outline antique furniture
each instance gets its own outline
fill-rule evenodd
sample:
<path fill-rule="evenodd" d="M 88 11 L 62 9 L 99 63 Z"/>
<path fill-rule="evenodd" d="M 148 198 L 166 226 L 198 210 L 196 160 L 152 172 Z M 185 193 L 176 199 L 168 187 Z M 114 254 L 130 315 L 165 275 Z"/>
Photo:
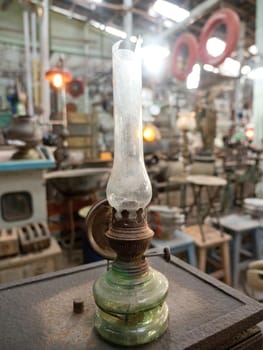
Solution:
<path fill-rule="evenodd" d="M 93 193 L 105 187 L 110 172 L 110 168 L 79 168 L 77 169 L 73 169 L 54 171 L 45 174 L 45 180 L 50 182 L 62 195 L 69 196 L 85 195 Z"/>
<path fill-rule="evenodd" d="M 198 253 L 198 265 L 201 271 L 206 271 L 208 259 L 208 252 L 215 249 L 219 250 L 221 260 L 221 264 L 218 265 L 215 261 L 210 261 L 218 269 L 213 274 L 215 277 L 224 279 L 225 283 L 230 284 L 231 282 L 229 247 L 230 236 L 222 232 L 220 226 L 218 230 L 210 226 L 204 224 L 204 219 L 210 214 L 214 214 L 218 220 L 218 214 L 214 204 L 215 201 L 218 197 L 219 190 L 226 184 L 225 180 L 217 177 L 197 175 L 192 175 L 187 177 L 188 182 L 192 185 L 194 200 L 190 210 L 196 209 L 198 225 L 191 225 L 182 230 L 193 238 L 197 247 Z M 202 210 L 202 204 L 201 197 L 204 190 L 205 190 L 207 203 L 206 204 L 204 210 Z"/>
<path fill-rule="evenodd" d="M 255 190 L 255 186 L 258 181 L 260 176 L 259 161 L 260 154 L 261 150 L 257 151 L 250 147 L 245 144 L 239 141 L 231 144 L 226 143 L 224 151 L 222 155 L 223 159 L 223 166 L 227 181 L 226 194 L 227 199 L 224 199 L 228 202 L 224 205 L 228 208 L 231 208 L 235 205 L 242 206 L 244 198 L 248 196 L 254 195 Z"/>
<path fill-rule="evenodd" d="M 84 163 L 91 159 L 97 159 L 99 154 L 98 143 L 98 126 L 97 115 L 94 113 L 88 114 L 76 112 L 72 113 L 68 113 L 68 126 L 69 134 L 67 138 L 69 151 L 71 159 L 71 162 L 78 162 Z"/>
<path fill-rule="evenodd" d="M 172 201 L 170 197 L 175 196 L 175 190 L 179 189 L 178 194 L 179 196 L 178 203 L 175 204 L 182 209 L 184 213 L 185 214 L 186 214 L 187 206 L 187 187 L 188 183 L 187 179 L 187 175 L 188 174 L 185 173 L 181 174 L 177 175 L 179 176 L 172 176 L 168 178 L 167 193 L 167 205 L 171 205 Z M 173 191 L 172 195 L 169 190 L 169 188 Z M 174 200 L 173 203 L 175 202 Z"/>
<path fill-rule="evenodd" d="M 21 228 L 27 225 L 42 223 L 47 221 L 46 196 L 46 189 L 43 183 L 43 174 L 46 170 L 55 166 L 54 160 L 45 147 L 36 149 L 40 156 L 40 159 L 28 160 L 12 160 L 11 158 L 15 151 L 14 149 L 4 149 L 0 150 L 0 199 L 1 203 L 0 222 L 1 231 L 3 229 Z"/>
<path fill-rule="evenodd" d="M 235 214 L 231 214 L 220 218 L 219 222 L 223 230 L 228 233 L 232 236 L 231 249 L 232 274 L 233 286 L 236 287 L 238 286 L 239 274 L 243 264 L 248 264 L 248 255 L 246 257 L 246 261 L 241 263 L 241 258 L 244 254 L 244 247 L 242 244 L 242 239 L 246 236 L 244 235 L 249 235 L 252 243 L 252 248 L 250 251 L 249 258 L 260 259 L 262 255 L 262 234 L 260 228 L 260 221 L 253 219 L 248 215 Z M 246 251 L 246 256 L 248 252 Z"/>
<path fill-rule="evenodd" d="M 185 223 L 185 217 L 180 208 L 176 207 L 161 205 L 150 205 L 148 208 L 148 221 L 151 228 L 154 232 L 154 237 L 158 239 L 165 240 L 165 239 L 169 240 L 174 238 L 174 231 L 181 228 Z"/>
<path fill-rule="evenodd" d="M 231 271 L 229 249 L 229 242 L 232 238 L 226 234 L 221 235 L 220 231 L 213 228 L 213 227 L 206 225 L 202 225 L 203 235 L 205 236 L 205 240 L 202 239 L 202 235 L 200 233 L 200 227 L 197 225 L 191 225 L 191 226 L 184 228 L 183 231 L 194 239 L 197 248 L 198 256 L 198 266 L 200 270 L 204 272 L 207 270 L 207 265 L 209 261 L 217 269 L 210 274 L 219 279 L 223 278 L 224 282 L 229 285 L 231 284 Z M 216 249 L 219 251 L 221 261 L 218 263 L 209 260 L 209 251 Z"/>
<path fill-rule="evenodd" d="M 248 267 L 246 274 L 246 281 L 247 285 L 251 288 L 253 292 L 258 291 L 262 292 L 263 290 L 263 281 L 262 277 L 263 271 L 263 260 L 256 260 L 258 261 L 251 262 Z"/>
<path fill-rule="evenodd" d="M 53 171 L 45 174 L 45 180 L 53 185 L 59 193 L 63 195 L 63 199 L 59 201 L 49 201 L 48 205 L 49 213 L 50 226 L 55 229 L 54 225 L 52 225 L 52 217 L 56 215 L 66 215 L 66 219 L 57 222 L 56 228 L 62 230 L 68 227 L 70 232 L 69 242 L 68 246 L 71 250 L 73 249 L 76 236 L 76 224 L 74 214 L 82 207 L 96 201 L 96 193 L 101 190 L 105 189 L 110 170 L 109 168 L 81 168 L 77 169 L 73 169 Z"/>
<path fill-rule="evenodd" d="M 194 240 L 190 237 L 182 232 L 178 230 L 174 230 L 174 234 L 172 239 L 161 239 L 153 238 L 151 243 L 152 247 L 160 249 L 162 248 L 169 247 L 172 254 L 176 255 L 182 253 L 187 253 L 188 262 L 193 266 L 197 266 L 196 258 L 195 245 Z"/>
<path fill-rule="evenodd" d="M 17 228 L 14 227 L 10 229 L 3 229 L 1 230 L 0 239 L 0 257 L 6 257 L 15 255 L 19 254 L 19 244 L 17 232 Z"/>
<path fill-rule="evenodd" d="M 3 259 L 0 260 L 0 283 L 4 283 L 21 280 L 21 279 L 35 276 L 40 274 L 57 271 L 62 268 L 62 253 L 61 249 L 58 244 L 53 237 L 48 248 L 37 252 L 33 252 L 26 254 L 16 256 Z"/>
<path fill-rule="evenodd" d="M 171 161 L 166 161 L 166 167 L 163 167 L 162 175 L 162 179 L 159 181 L 155 181 L 159 180 L 156 175 L 155 180 L 154 185 L 157 189 L 159 202 L 161 199 L 161 192 L 165 193 L 165 198 L 164 200 L 167 205 L 171 205 L 174 201 L 173 202 L 173 198 L 176 192 L 179 192 L 179 201 L 175 204 L 184 210 L 186 206 L 186 185 L 187 185 L 185 169 L 182 161 L 176 160 Z"/>
<path fill-rule="evenodd" d="M 48 349 L 53 350 L 91 349 L 98 350 L 122 349 L 124 348 L 105 343 L 94 330 L 93 325 L 95 306 L 92 300 L 92 287 L 94 282 L 106 269 L 108 265 L 104 262 L 81 266 L 6 285 L 0 286 L 0 300 L 1 350 L 19 349 L 36 350 Z M 262 336 L 260 331 L 255 325 L 263 320 L 263 306 L 254 300 L 214 279 L 174 257 L 169 264 L 159 257 L 150 258 L 150 264 L 166 275 L 170 282 L 170 287 L 167 301 L 170 309 L 170 319 L 167 332 L 155 342 L 140 347 L 140 349 L 151 350 L 170 349 L 183 350 L 187 349 L 198 350 L 222 350 L 231 349 L 239 350 L 243 349 L 258 350 L 262 349 Z M 73 302 L 80 304 L 79 308 L 73 312 Z"/>
<path fill-rule="evenodd" d="M 187 177 L 187 182 L 191 185 L 193 192 L 193 202 L 189 209 L 188 215 L 192 213 L 193 209 L 196 209 L 197 219 L 198 224 L 200 227 L 200 232 L 204 241 L 204 236 L 202 232 L 202 225 L 204 221 L 207 216 L 211 215 L 215 216 L 218 221 L 218 211 L 215 207 L 215 201 L 218 200 L 220 191 L 226 184 L 226 180 L 222 178 L 214 176 L 198 175 L 191 175 Z M 203 201 L 203 196 L 205 195 L 204 199 L 205 203 Z"/>

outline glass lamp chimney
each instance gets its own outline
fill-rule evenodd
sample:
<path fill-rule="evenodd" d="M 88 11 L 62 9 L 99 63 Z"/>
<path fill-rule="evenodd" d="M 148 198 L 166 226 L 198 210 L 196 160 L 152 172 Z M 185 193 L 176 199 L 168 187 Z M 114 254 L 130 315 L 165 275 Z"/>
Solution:
<path fill-rule="evenodd" d="M 152 195 L 151 183 L 145 168 L 143 152 L 142 121 L 141 96 L 142 85 L 141 64 L 141 42 L 139 39 L 134 50 L 122 48 L 125 42 L 121 41 L 117 42 L 113 47 L 112 51 L 113 57 L 113 82 L 114 112 L 114 122 L 115 126 L 114 133 L 114 158 L 112 171 L 107 186 L 107 198 L 110 205 L 116 209 L 119 213 L 125 210 L 132 212 L 147 206 L 151 199 Z"/>

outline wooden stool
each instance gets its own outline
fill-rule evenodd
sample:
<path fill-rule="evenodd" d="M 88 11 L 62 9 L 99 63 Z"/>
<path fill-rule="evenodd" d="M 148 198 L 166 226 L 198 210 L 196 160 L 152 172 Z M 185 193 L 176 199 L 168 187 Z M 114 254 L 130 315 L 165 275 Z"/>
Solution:
<path fill-rule="evenodd" d="M 233 287 L 238 287 L 239 275 L 241 270 L 248 265 L 249 261 L 262 258 L 262 240 L 261 225 L 260 221 L 252 218 L 248 215 L 236 214 L 232 214 L 220 218 L 219 222 L 224 231 L 230 234 L 232 238 L 231 247 L 232 269 L 232 273 Z M 245 236 L 249 236 L 252 244 L 250 251 L 249 251 L 242 245 L 242 240 Z M 247 259 L 241 259 L 241 255 Z"/>
<path fill-rule="evenodd" d="M 193 225 L 183 229 L 183 232 L 191 236 L 194 240 L 197 247 L 198 255 L 198 266 L 201 271 L 206 272 L 208 250 L 212 248 L 219 248 L 221 257 L 222 265 L 222 269 L 218 270 L 211 274 L 213 276 L 218 279 L 222 277 L 225 283 L 229 285 L 231 284 L 231 271 L 230 264 L 229 243 L 231 236 L 227 234 L 222 235 L 220 231 L 212 227 L 206 225 L 202 225 L 202 230 L 206 239 L 204 241 L 200 232 L 200 225 Z"/>
<path fill-rule="evenodd" d="M 153 247 L 160 248 L 169 247 L 171 251 L 171 253 L 175 255 L 180 253 L 185 252 L 187 253 L 188 261 L 188 263 L 195 267 L 197 266 L 196 261 L 196 256 L 194 240 L 192 238 L 178 230 L 175 230 L 174 234 L 174 238 L 170 240 L 162 240 L 154 238 L 152 240 L 151 244 Z"/>

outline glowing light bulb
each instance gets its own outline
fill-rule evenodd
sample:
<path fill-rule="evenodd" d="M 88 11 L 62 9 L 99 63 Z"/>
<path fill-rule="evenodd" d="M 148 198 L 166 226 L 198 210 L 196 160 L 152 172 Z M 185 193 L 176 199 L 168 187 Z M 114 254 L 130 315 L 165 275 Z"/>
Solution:
<path fill-rule="evenodd" d="M 55 74 L 53 77 L 53 81 L 52 83 L 55 88 L 61 88 L 63 84 L 63 78 L 61 74 Z"/>
<path fill-rule="evenodd" d="M 114 158 L 113 167 L 107 187 L 107 198 L 111 206 L 119 212 L 126 210 L 131 212 L 136 211 L 141 208 L 145 208 L 151 199 L 152 193 L 151 183 L 145 168 L 143 152 L 142 123 L 141 94 L 142 87 L 141 66 L 141 41 L 138 39 L 135 50 L 122 48 L 123 41 L 117 42 L 113 47 L 113 85 L 114 107 L 114 119 L 115 123 L 114 138 Z"/>
<path fill-rule="evenodd" d="M 255 132 L 254 127 L 253 125 L 249 124 L 245 129 L 245 134 L 248 140 L 251 141 L 254 139 Z"/>
<path fill-rule="evenodd" d="M 153 125 L 146 125 L 143 129 L 143 140 L 146 142 L 154 142 L 160 139 L 160 134 L 158 129 Z"/>

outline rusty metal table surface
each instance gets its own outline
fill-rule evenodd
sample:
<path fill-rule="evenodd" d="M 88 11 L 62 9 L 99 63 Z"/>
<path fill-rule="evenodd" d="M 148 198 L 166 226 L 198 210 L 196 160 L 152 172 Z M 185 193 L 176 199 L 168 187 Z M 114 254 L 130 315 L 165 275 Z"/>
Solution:
<path fill-rule="evenodd" d="M 105 262 L 100 262 L 37 277 L 12 284 L 0 286 L 0 350 L 14 350 L 19 349 L 34 350 L 51 349 L 76 350 L 85 349 L 96 350 L 125 349 L 123 348 L 108 344 L 99 338 L 93 328 L 94 312 L 95 308 L 92 293 L 92 283 L 106 268 Z M 263 306 L 241 293 L 204 274 L 173 256 L 169 264 L 159 257 L 155 257 L 150 260 L 152 266 L 163 272 L 169 278 L 169 290 L 168 303 L 170 312 L 169 327 L 166 333 L 155 342 L 139 347 L 144 350 L 169 349 L 173 350 L 190 349 L 229 349 L 231 344 L 240 333 L 255 325 L 263 319 Z M 82 298 L 85 302 L 85 311 L 81 314 L 72 314 L 73 298 Z"/>

